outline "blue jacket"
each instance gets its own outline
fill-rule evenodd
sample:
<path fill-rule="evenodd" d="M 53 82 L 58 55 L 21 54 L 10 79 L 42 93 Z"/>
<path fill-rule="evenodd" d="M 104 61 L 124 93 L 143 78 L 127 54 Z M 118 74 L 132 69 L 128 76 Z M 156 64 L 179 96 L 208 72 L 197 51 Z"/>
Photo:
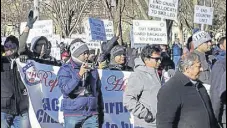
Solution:
<path fill-rule="evenodd" d="M 87 116 L 97 114 L 101 107 L 98 105 L 102 105 L 101 91 L 101 86 L 99 78 L 97 69 L 93 70 L 91 70 L 86 80 L 86 82 L 85 87 L 88 93 L 84 95 L 81 92 L 82 82 L 82 78 L 83 77 L 79 76 L 80 65 L 70 60 L 70 61 L 62 66 L 59 71 L 57 77 L 58 75 L 58 82 L 57 86 L 60 88 L 63 95 L 63 99 L 61 105 L 61 110 L 63 110 L 65 116 L 66 115 L 71 115 L 69 116 L 78 115 L 83 115 Z"/>
<path fill-rule="evenodd" d="M 173 56 L 181 56 L 182 54 L 182 48 L 177 44 L 173 44 L 172 51 L 173 49 Z"/>
<path fill-rule="evenodd" d="M 226 51 L 222 50 L 218 47 L 215 47 L 213 51 L 213 55 L 215 56 L 216 60 L 221 60 L 225 59 Z"/>

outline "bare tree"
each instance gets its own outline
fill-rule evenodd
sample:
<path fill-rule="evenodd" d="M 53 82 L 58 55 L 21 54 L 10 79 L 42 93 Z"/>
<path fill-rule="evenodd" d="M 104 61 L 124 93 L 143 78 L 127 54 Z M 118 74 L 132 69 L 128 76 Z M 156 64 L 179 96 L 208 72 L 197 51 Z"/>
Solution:
<path fill-rule="evenodd" d="M 84 14 L 89 12 L 89 5 L 91 5 L 92 1 L 90 0 L 52 0 L 52 1 L 48 3 L 46 2 L 42 2 L 41 4 L 44 11 L 42 12 L 45 12 L 54 22 L 60 29 L 62 31 L 62 35 L 66 37 L 70 37 L 73 33 L 79 31 L 78 28 L 78 26 L 81 21 Z"/>

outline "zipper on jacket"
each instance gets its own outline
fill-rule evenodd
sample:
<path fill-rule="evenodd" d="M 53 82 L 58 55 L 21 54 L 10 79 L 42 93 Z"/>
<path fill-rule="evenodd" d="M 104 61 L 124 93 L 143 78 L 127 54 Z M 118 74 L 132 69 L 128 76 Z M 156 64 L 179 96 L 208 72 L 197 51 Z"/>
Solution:
<path fill-rule="evenodd" d="M 208 120 L 210 124 L 210 128 L 211 126 L 211 124 L 210 115 L 208 111 L 207 107 L 200 93 L 200 91 L 198 87 L 198 85 L 200 84 L 196 83 L 196 86 L 195 86 L 200 98 L 202 101 L 204 107 L 208 115 Z"/>

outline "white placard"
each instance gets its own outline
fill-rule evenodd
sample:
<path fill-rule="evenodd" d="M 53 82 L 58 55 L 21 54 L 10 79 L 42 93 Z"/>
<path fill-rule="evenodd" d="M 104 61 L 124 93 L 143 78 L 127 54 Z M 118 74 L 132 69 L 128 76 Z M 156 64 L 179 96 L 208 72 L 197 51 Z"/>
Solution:
<path fill-rule="evenodd" d="M 195 5 L 194 21 L 194 23 L 201 24 L 205 24 L 212 25 L 213 17 L 213 11 L 214 11 L 213 7 L 209 7 L 203 6 Z"/>
<path fill-rule="evenodd" d="M 167 44 L 167 35 L 166 22 L 160 21 L 141 20 L 140 20 L 134 20 L 133 23 L 133 39 L 135 44 Z"/>
<path fill-rule="evenodd" d="M 149 16 L 158 17 L 164 19 L 177 20 L 178 6 L 178 0 L 150 0 L 149 3 L 149 9 L 148 14 Z"/>
<path fill-rule="evenodd" d="M 48 38 L 51 38 L 53 33 L 53 21 L 51 20 L 43 20 L 39 21 L 36 21 L 33 26 L 33 29 L 30 30 L 29 35 L 27 41 L 27 43 L 31 43 L 32 39 L 35 37 L 40 36 L 44 36 Z M 22 22 L 20 27 L 20 31 L 21 35 L 23 31 L 24 30 L 27 23 L 26 22 Z"/>
<path fill-rule="evenodd" d="M 104 23 L 106 35 L 107 40 L 111 40 L 111 39 L 114 35 L 114 26 L 113 21 L 107 20 L 109 19 L 104 19 L 103 21 Z"/>
<path fill-rule="evenodd" d="M 50 55 L 58 60 L 61 60 L 61 57 L 60 48 L 54 47 L 56 48 L 51 48 L 51 54 Z"/>

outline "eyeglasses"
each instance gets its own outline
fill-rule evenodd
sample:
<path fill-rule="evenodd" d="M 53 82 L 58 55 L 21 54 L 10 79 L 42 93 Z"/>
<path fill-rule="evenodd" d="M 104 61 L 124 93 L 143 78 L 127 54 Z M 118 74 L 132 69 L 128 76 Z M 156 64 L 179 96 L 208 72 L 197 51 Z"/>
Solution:
<path fill-rule="evenodd" d="M 87 51 L 82 54 L 84 55 L 90 55 L 89 51 Z"/>
<path fill-rule="evenodd" d="M 160 60 L 161 62 L 162 58 L 163 57 L 151 57 L 151 56 L 148 58 L 155 59 L 156 63 L 157 62 Z"/>

